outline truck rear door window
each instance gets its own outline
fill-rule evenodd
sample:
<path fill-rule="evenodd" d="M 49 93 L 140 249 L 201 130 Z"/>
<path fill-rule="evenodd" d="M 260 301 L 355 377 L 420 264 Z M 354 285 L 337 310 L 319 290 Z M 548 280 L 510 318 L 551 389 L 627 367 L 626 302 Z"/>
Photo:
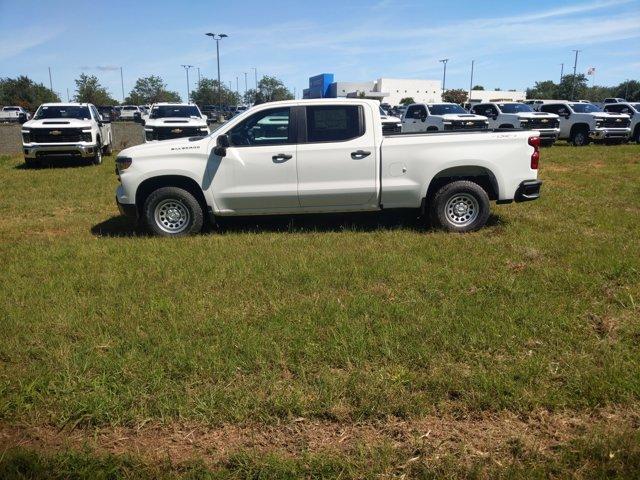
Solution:
<path fill-rule="evenodd" d="M 334 142 L 345 141 L 359 137 L 364 134 L 364 128 L 362 110 L 360 106 L 354 105 L 329 105 L 325 106 L 310 106 L 306 108 L 307 126 L 307 143 L 322 142 Z"/>

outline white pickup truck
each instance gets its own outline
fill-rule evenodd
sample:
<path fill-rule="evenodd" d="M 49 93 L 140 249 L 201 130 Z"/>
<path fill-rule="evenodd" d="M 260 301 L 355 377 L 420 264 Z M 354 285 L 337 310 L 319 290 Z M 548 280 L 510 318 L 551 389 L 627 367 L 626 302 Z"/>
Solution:
<path fill-rule="evenodd" d="M 45 158 L 62 157 L 78 157 L 91 159 L 94 164 L 102 164 L 102 154 L 111 154 L 113 141 L 110 119 L 103 119 L 93 104 L 83 103 L 47 103 L 40 106 L 32 119 L 22 125 L 23 149 L 26 165 L 34 165 Z"/>
<path fill-rule="evenodd" d="M 165 140 L 186 137 L 205 136 L 210 132 L 207 123 L 207 117 L 203 115 L 197 106 L 192 104 L 158 103 L 151 106 L 149 115 L 143 118 L 146 142 L 158 140 Z"/>
<path fill-rule="evenodd" d="M 608 112 L 622 114 L 627 114 L 630 118 L 630 130 L 631 132 L 630 139 L 640 144 L 640 102 L 628 102 L 611 103 L 604 104 L 603 111 Z"/>
<path fill-rule="evenodd" d="M 0 111 L 0 122 L 19 123 L 23 123 L 29 120 L 32 116 L 25 109 L 19 106 L 4 106 Z"/>
<path fill-rule="evenodd" d="M 474 105 L 470 111 L 475 114 L 482 115 L 488 118 L 489 128 L 495 129 L 516 128 L 520 128 L 530 130 L 537 130 L 540 134 L 542 146 L 551 146 L 557 139 L 560 131 L 558 115 L 545 112 L 535 112 L 532 107 L 524 103 L 516 102 L 488 102 Z"/>
<path fill-rule="evenodd" d="M 465 110 L 460 105 L 453 103 L 439 103 L 435 104 L 413 104 L 408 107 L 402 119 L 402 132 L 408 133 L 446 131 L 467 130 L 475 130 L 488 128 L 488 121 L 487 117 L 470 113 Z"/>
<path fill-rule="evenodd" d="M 584 146 L 589 144 L 592 140 L 610 143 L 626 141 L 630 134 L 630 119 L 627 115 L 604 112 L 598 107 L 590 103 L 560 101 L 555 103 L 545 103 L 539 107 L 539 111 L 556 114 L 560 117 L 560 131 L 559 138 L 566 140 L 577 146 Z"/>
<path fill-rule="evenodd" d="M 212 222 L 219 216 L 372 211 L 409 208 L 430 215 L 433 222 L 450 231 L 464 232 L 482 228 L 489 216 L 491 199 L 501 204 L 538 199 L 541 183 L 538 179 L 539 139 L 537 132 L 517 130 L 506 132 L 481 131 L 383 135 L 378 103 L 372 100 L 348 99 L 313 99 L 260 104 L 227 122 L 207 136 L 144 144 L 122 150 L 115 161 L 120 183 L 116 191 L 116 201 L 121 213 L 139 219 L 155 234 L 169 236 L 190 234 L 200 231 L 207 216 Z"/>

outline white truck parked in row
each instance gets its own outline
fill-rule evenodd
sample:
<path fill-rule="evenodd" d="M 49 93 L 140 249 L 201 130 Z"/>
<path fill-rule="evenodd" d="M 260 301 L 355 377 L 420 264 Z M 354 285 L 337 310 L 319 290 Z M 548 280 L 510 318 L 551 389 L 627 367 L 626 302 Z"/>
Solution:
<path fill-rule="evenodd" d="M 125 105 L 120 107 L 120 115 L 119 119 L 123 121 L 140 121 L 145 113 L 145 111 L 142 107 L 133 105 Z"/>
<path fill-rule="evenodd" d="M 197 106 L 192 104 L 160 103 L 152 105 L 149 115 L 144 117 L 145 142 L 186 137 L 190 137 L 205 136 L 210 132 L 207 124 L 207 117 L 203 115 Z"/>
<path fill-rule="evenodd" d="M 450 231 L 465 232 L 481 228 L 489 218 L 491 200 L 504 203 L 534 200 L 539 197 L 541 182 L 537 179 L 539 155 L 539 137 L 532 131 L 493 132 L 487 131 L 383 135 L 378 101 L 355 99 L 316 99 L 267 103 L 256 106 L 219 127 L 207 137 L 148 143 L 122 150 L 116 159 L 117 173 L 121 183 L 116 189 L 116 201 L 121 213 L 139 219 L 156 235 L 175 236 L 200 232 L 206 215 L 213 221 L 219 216 L 373 211 L 410 208 L 430 215 L 433 222 Z"/>
<path fill-rule="evenodd" d="M 540 106 L 540 111 L 555 114 L 560 117 L 560 133 L 559 138 L 567 140 L 576 146 L 584 146 L 589 144 L 591 140 L 610 142 L 617 142 L 626 141 L 630 134 L 630 119 L 628 115 L 604 112 L 596 106 L 590 103 L 561 101 L 554 103 L 546 103 Z"/>
<path fill-rule="evenodd" d="M 380 115 L 382 122 L 382 126 L 383 134 L 387 134 L 400 133 L 402 130 L 402 122 L 400 118 L 390 115 L 380 106 L 379 109 Z"/>
<path fill-rule="evenodd" d="M 444 131 L 471 130 L 488 129 L 488 121 L 486 117 L 469 113 L 459 105 L 454 103 L 438 103 L 436 104 L 411 104 L 407 109 L 402 120 L 402 132 L 407 133 L 431 132 Z"/>
<path fill-rule="evenodd" d="M 551 146 L 557 139 L 560 131 L 559 126 L 559 116 L 551 113 L 533 111 L 532 107 L 526 104 L 517 102 L 490 102 L 473 105 L 470 112 L 488 117 L 489 129 L 521 128 L 527 130 L 534 130 L 539 131 L 542 145 L 547 146 Z"/>
<path fill-rule="evenodd" d="M 640 144 L 640 102 L 620 102 L 618 103 L 612 103 L 606 104 L 603 108 L 604 111 L 609 112 L 628 115 L 630 118 L 630 139 Z"/>
<path fill-rule="evenodd" d="M 91 159 L 94 164 L 101 164 L 103 153 L 108 155 L 112 153 L 113 138 L 110 120 L 102 118 L 94 105 L 86 103 L 48 103 L 40 106 L 32 119 L 22 126 L 23 149 L 26 165 L 35 165 L 45 158 L 58 157 L 78 157 Z"/>
<path fill-rule="evenodd" d="M 31 117 L 30 113 L 23 108 L 19 106 L 4 106 L 0 111 L 0 122 L 19 123 L 23 123 L 29 120 Z"/>

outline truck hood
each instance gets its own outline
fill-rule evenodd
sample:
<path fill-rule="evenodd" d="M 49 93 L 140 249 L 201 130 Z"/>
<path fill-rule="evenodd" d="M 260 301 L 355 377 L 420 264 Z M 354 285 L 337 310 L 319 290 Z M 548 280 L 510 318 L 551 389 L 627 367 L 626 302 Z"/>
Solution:
<path fill-rule="evenodd" d="M 446 114 L 442 115 L 443 119 L 448 121 L 455 120 L 487 120 L 487 117 L 479 115 L 473 114 L 464 114 L 460 113 L 462 114 Z"/>
<path fill-rule="evenodd" d="M 151 119 L 145 116 L 146 122 L 145 126 L 154 127 L 173 127 L 171 126 L 180 127 L 180 126 L 187 127 L 206 127 L 207 125 L 205 119 L 199 118 L 170 117 L 155 119 Z"/>
<path fill-rule="evenodd" d="M 386 115 L 381 115 L 381 119 L 383 122 L 390 123 L 401 123 L 401 119 L 398 118 L 398 117 Z"/>
<path fill-rule="evenodd" d="M 22 125 L 23 128 L 50 128 L 54 129 L 65 128 L 92 128 L 92 124 L 90 120 L 68 119 L 42 119 L 40 120 L 29 120 Z"/>
<path fill-rule="evenodd" d="M 161 156 L 175 155 L 176 153 L 193 151 L 194 152 L 200 151 L 208 145 L 209 141 L 209 137 L 185 137 L 183 138 L 151 142 L 138 145 L 124 149 L 117 155 L 120 156 L 135 158 L 151 158 Z"/>
<path fill-rule="evenodd" d="M 555 114 L 546 112 L 520 112 L 516 114 L 519 118 L 529 119 L 542 118 L 556 119 L 560 117 L 559 116 Z"/>
<path fill-rule="evenodd" d="M 594 112 L 590 114 L 595 118 L 619 118 L 626 119 L 630 118 L 629 115 L 625 114 L 612 113 L 608 112 Z"/>

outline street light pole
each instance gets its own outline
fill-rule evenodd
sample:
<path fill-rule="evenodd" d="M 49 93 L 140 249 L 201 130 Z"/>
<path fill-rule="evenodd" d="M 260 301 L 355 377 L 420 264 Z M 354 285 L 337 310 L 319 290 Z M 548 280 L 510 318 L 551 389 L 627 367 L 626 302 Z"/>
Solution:
<path fill-rule="evenodd" d="M 49 78 L 50 82 L 50 89 L 53 93 L 52 80 L 51 67 L 48 67 Z"/>
<path fill-rule="evenodd" d="M 201 83 L 201 76 L 200 67 L 197 67 L 198 77 L 198 89 L 200 89 Z"/>
<path fill-rule="evenodd" d="M 186 72 L 187 88 L 187 103 L 191 102 L 190 101 L 190 93 L 189 70 L 191 68 L 193 68 L 193 65 L 182 65 L 182 67 L 184 67 Z"/>
<path fill-rule="evenodd" d="M 573 71 L 572 87 L 571 92 L 571 96 L 570 100 L 573 100 L 574 96 L 575 87 L 576 73 L 577 67 L 578 53 L 582 50 L 571 50 L 576 53 L 575 54 L 574 64 Z"/>
<path fill-rule="evenodd" d="M 564 67 L 564 63 L 561 63 L 560 66 L 561 66 L 560 79 L 560 84 L 562 83 Z"/>
<path fill-rule="evenodd" d="M 123 69 L 124 68 L 120 67 L 121 81 L 122 94 L 123 104 L 125 100 L 125 95 L 123 77 Z"/>
<path fill-rule="evenodd" d="M 220 109 L 222 108 L 221 101 L 221 91 L 222 87 L 220 73 L 220 62 L 219 45 L 219 41 L 223 39 L 228 37 L 228 35 L 223 33 L 221 34 L 209 33 L 205 34 L 210 37 L 216 41 L 217 66 L 218 94 L 218 108 Z"/>
<path fill-rule="evenodd" d="M 469 89 L 468 102 L 472 101 L 471 100 L 471 93 L 473 85 L 474 66 L 474 60 L 472 60 L 471 65 L 470 85 Z"/>
<path fill-rule="evenodd" d="M 257 100 L 258 88 L 258 84 L 257 69 L 256 67 L 252 67 L 253 71 L 254 69 L 255 83 L 255 88 L 254 103 L 254 105 Z"/>
<path fill-rule="evenodd" d="M 245 81 L 245 98 L 248 90 L 247 77 L 247 72 L 242 72 L 244 73 Z"/>
<path fill-rule="evenodd" d="M 443 75 L 443 81 L 442 90 L 443 94 L 445 92 L 446 76 L 446 70 L 447 62 L 450 60 L 448 58 L 439 60 L 442 64 L 443 63 L 444 68 Z"/>

